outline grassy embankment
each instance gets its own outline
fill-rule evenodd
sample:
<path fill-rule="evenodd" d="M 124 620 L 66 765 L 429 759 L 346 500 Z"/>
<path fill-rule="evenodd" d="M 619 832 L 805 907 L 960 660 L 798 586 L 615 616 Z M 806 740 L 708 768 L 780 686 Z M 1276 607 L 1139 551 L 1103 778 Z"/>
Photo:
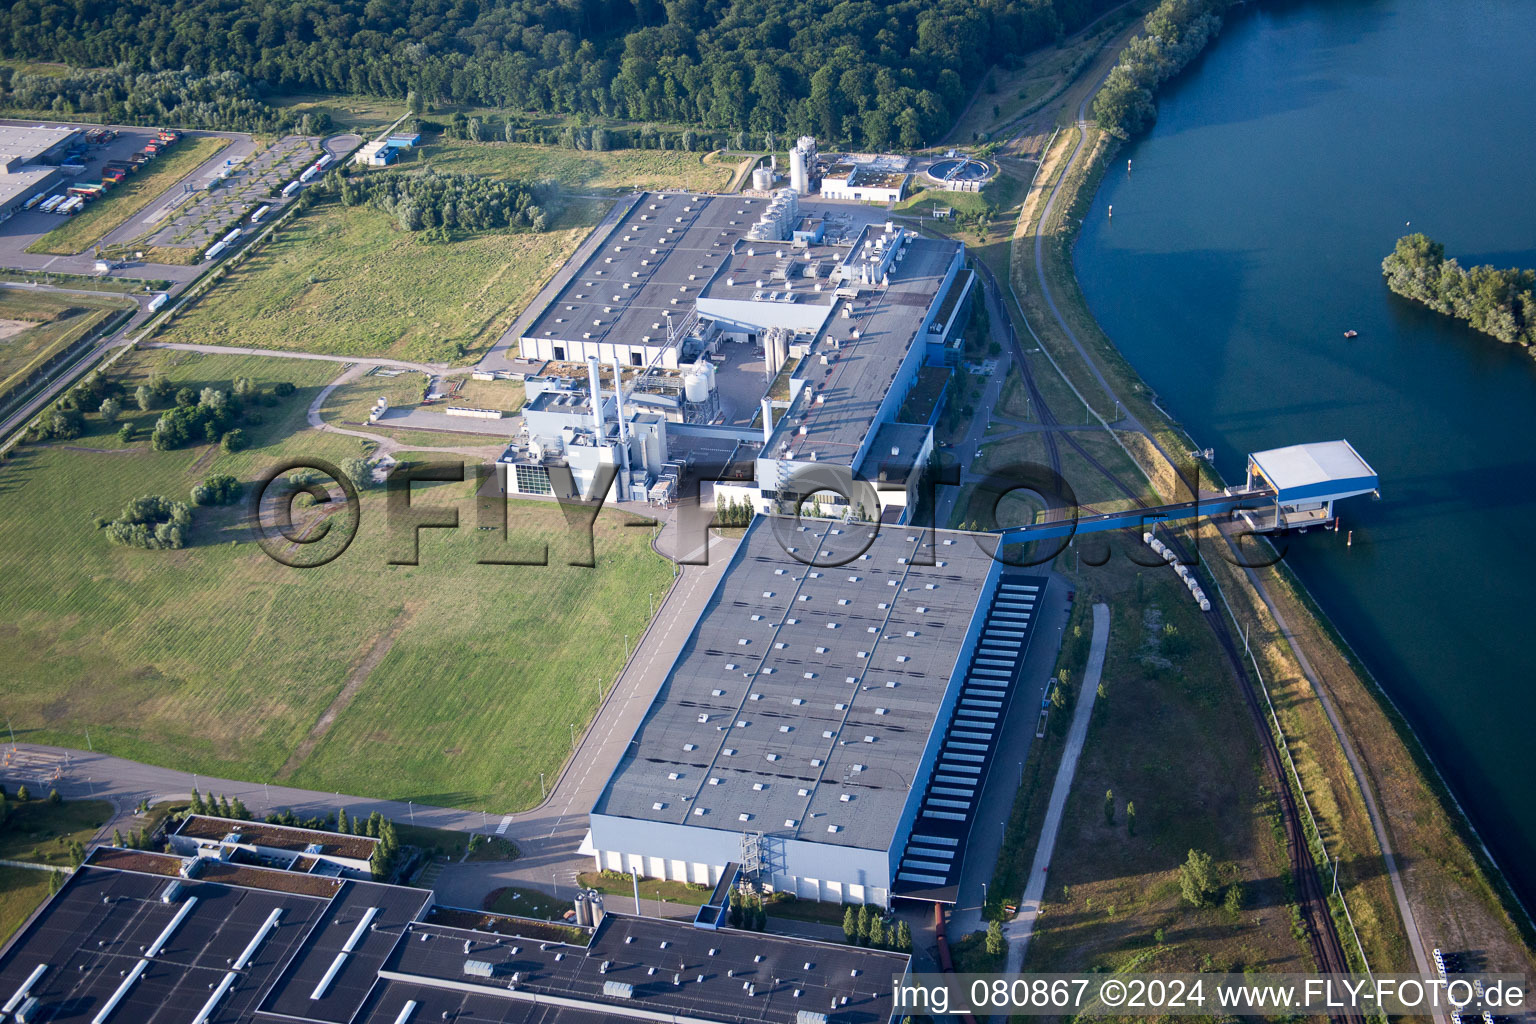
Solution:
<path fill-rule="evenodd" d="M 0 943 L 4 943 L 19 929 L 48 896 L 50 891 L 50 877 L 48 872 L 21 868 L 0 866 Z"/>
<path fill-rule="evenodd" d="M 132 302 L 116 297 L 0 288 L 0 403 L 4 402 L 12 390 L 24 382 L 41 366 L 85 337 L 117 312 L 133 308 Z"/>
<path fill-rule="evenodd" d="M 15 799 L 16 787 L 9 787 L 5 819 L 0 824 L 0 860 L 23 861 L 58 868 L 71 868 L 70 844 L 87 844 L 112 816 L 113 807 L 105 801 L 86 800 L 52 803 L 45 799 L 46 792 L 33 792 L 31 800 L 22 803 Z M 52 872 L 4 865 L 0 870 L 0 943 L 4 943 L 49 896 Z"/>
<path fill-rule="evenodd" d="M 534 180 L 552 180 L 565 190 L 627 193 L 637 189 L 713 191 L 722 189 L 730 182 L 736 162 L 725 157 L 674 150 L 646 150 L 624 149 L 596 152 L 520 143 L 473 143 L 442 139 L 409 153 L 398 166 L 404 169 L 427 165 L 443 172 L 469 173 Z"/>
<path fill-rule="evenodd" d="M 166 190 L 229 144 L 229 140 L 221 137 L 184 137 L 167 152 L 74 215 L 63 219 L 61 225 L 46 233 L 26 248 L 29 253 L 72 255 L 85 251 L 164 194 Z"/>
<path fill-rule="evenodd" d="M 1091 127 L 1078 161 L 1062 180 L 1063 168 L 1078 141 L 1076 128 L 1062 131 L 1051 148 L 1037 186 L 1028 199 L 1015 238 L 1014 288 L 1043 347 L 1048 348 L 1061 372 L 1056 379 L 1066 379 L 1105 418 L 1113 414 L 1113 400 L 1101 388 L 1042 300 L 1034 273 L 1033 234 L 1043 211 L 1045 197 L 1059 180 L 1063 189 L 1045 229 L 1044 263 L 1047 279 L 1064 317 L 1081 339 L 1091 330 L 1097 334 L 1098 342 L 1083 341 L 1092 353 L 1111 346 L 1088 313 L 1071 270 L 1070 249 L 1082 208 L 1101 174 L 1107 138 Z M 1357 890 L 1345 890 L 1352 905 L 1370 903 L 1371 909 L 1355 915 L 1362 943 L 1373 964 L 1384 958 L 1391 963 L 1403 953 L 1403 938 L 1383 879 L 1360 878 Z M 1137 415 L 1155 431 L 1166 449 L 1182 452 L 1191 446 L 1154 408 L 1144 386 L 1117 351 L 1112 360 L 1099 366 L 1118 393 L 1124 396 Z M 1161 495 L 1183 494 L 1165 463 L 1154 462 L 1152 448 L 1139 435 L 1121 434 L 1118 439 L 1137 456 L 1137 467 Z M 1364 815 L 1359 793 L 1345 790 L 1338 800 L 1323 800 L 1313 807 L 1321 819 L 1330 812 L 1347 819 L 1346 810 Z M 1326 789 L 1328 777 L 1318 773 L 1319 766 L 1306 758 L 1296 758 L 1305 791 Z M 1060 281 L 1070 282 L 1070 290 L 1059 287 Z M 1367 823 L 1366 839 L 1374 846 Z M 1334 827 L 1323 823 L 1325 832 Z"/>
<path fill-rule="evenodd" d="M 394 123 L 406 110 L 404 103 L 398 100 L 358 95 L 303 92 L 276 94 L 266 98 L 266 102 L 275 107 L 290 108 L 300 114 L 308 113 L 329 115 L 332 133 L 355 132 L 370 138 Z"/>
<path fill-rule="evenodd" d="M 696 905 L 702 905 L 712 892 L 713 886 L 685 882 L 644 877 L 640 880 L 639 889 L 642 902 L 659 899 L 663 902 Z M 634 898 L 633 880 L 627 874 L 618 879 L 608 872 L 583 872 L 576 877 L 581 886 L 594 889 L 603 894 Z"/>
<path fill-rule="evenodd" d="M 84 844 L 92 840 L 113 815 L 113 806 L 106 801 L 82 800 L 53 803 L 46 799 L 47 791 L 38 786 L 30 788 L 31 799 L 22 803 L 15 799 L 16 787 L 10 787 L 5 820 L 0 826 L 0 860 L 23 861 L 59 867 L 73 867 L 68 848 L 71 843 Z"/>
<path fill-rule="evenodd" d="M 302 215 L 238 265 L 157 335 L 157 341 L 205 343 L 358 356 L 391 356 L 409 360 L 471 362 L 488 349 L 603 215 L 601 203 L 571 203 L 554 229 L 546 232 L 482 233 L 448 242 L 428 242 L 418 234 L 400 231 L 391 218 L 376 209 L 325 204 Z"/>
<path fill-rule="evenodd" d="M 1426 774 L 1427 760 L 1415 740 L 1403 738 L 1402 722 L 1284 568 L 1261 571 L 1268 593 L 1281 604 L 1293 640 L 1319 669 L 1318 684 L 1340 710 L 1344 731 L 1359 754 L 1397 850 L 1421 933 L 1431 942 L 1492 952 L 1489 961 L 1512 969 L 1533 963 L 1501 896 L 1508 898 L 1475 851 L 1459 815 L 1451 812 L 1442 786 Z M 1340 856 L 1339 883 L 1347 897 L 1361 941 L 1374 969 L 1413 965 L 1359 787 L 1311 681 L 1300 669 L 1285 635 L 1246 583 L 1218 561 L 1212 563 L 1259 652 L 1305 793 L 1330 854 Z M 1090 136 L 1046 227 L 1044 271 L 1060 310 L 1118 394 L 1169 451 L 1180 452 L 1191 446 L 1176 426 L 1153 405 L 1149 390 L 1091 317 L 1072 271 L 1071 249 L 1079 222 L 1114 152 L 1105 135 L 1090 127 Z M 1106 397 L 1039 299 L 1033 267 L 1032 227 L 1040 212 L 1021 218 L 1013 286 L 1038 332 L 1065 374 L 1103 415 L 1110 411 Z M 1161 494 L 1184 493 L 1166 462 L 1139 435 L 1123 434 L 1124 440 Z M 1069 130 L 1058 141 L 1047 179 L 1054 176 L 1074 140 Z M 1347 922 L 1339 922 L 1347 945 L 1353 945 Z M 1032 195 L 1025 208 L 1042 205 Z"/>
<path fill-rule="evenodd" d="M 1120 560 L 1072 574 L 1079 594 L 1056 667 L 1068 673 L 1069 706 L 1053 713 L 1044 738 L 1033 743 L 989 892 L 988 918 L 1003 916 L 1002 902 L 1017 903 L 1030 869 L 1072 711 L 1078 702 L 1092 628 L 1091 603 L 1104 600 L 1113 607 L 1110 643 L 1099 696 L 1051 861 L 1049 882 L 1025 967 L 1030 970 L 1282 970 L 1310 970 L 1310 952 L 1295 927 L 1296 911 L 1276 803 L 1264 776 L 1259 747 L 1223 655 L 1182 587 Z M 1181 900 L 1177 871 L 1191 847 L 1210 853 L 1216 862 L 1221 887 L 1210 906 L 1198 909 Z M 1113 791 L 1113 821 L 1106 819 L 1106 793 Z"/>
<path fill-rule="evenodd" d="M 207 474 L 226 472 L 248 481 L 280 457 L 318 456 L 334 462 L 363 452 L 358 439 L 307 430 L 304 410 L 335 372 L 335 364 L 151 350 L 131 355 L 116 368 L 130 391 L 155 368 L 192 387 L 226 386 L 235 375 L 295 382 L 298 392 L 263 412 L 266 423 L 245 427 L 253 447 L 232 455 L 204 445 L 166 453 L 150 452 L 144 439 L 158 412 L 126 414 L 141 439 L 125 446 L 92 415 L 87 436 L 68 442 L 25 446 L 0 467 L 0 522 L 11 541 L 0 561 L 7 582 L 7 620 L 0 630 L 10 656 L 0 676 L 18 739 L 80 747 L 88 725 L 96 748 L 134 759 L 235 778 L 281 778 L 301 787 L 505 812 L 537 802 L 539 772 L 555 772 L 570 752 L 572 722 L 580 729 L 597 707 L 597 681 L 611 682 L 623 656 L 619 636 L 638 634 L 648 613 L 647 596 L 670 585 L 671 568 L 648 549 L 648 530 L 626 529 L 630 516 L 606 513 L 595 526 L 597 569 L 567 566 L 577 550 L 556 507 L 529 503 L 509 507 L 509 542 L 476 529 L 470 483 L 424 487 L 418 502 L 459 507 L 462 529 L 422 531 L 420 566 L 389 565 L 403 547 L 386 533 L 382 494 L 364 491 L 359 534 L 344 556 L 317 570 L 278 566 L 252 543 L 244 506 L 197 510 L 191 547 L 155 552 L 111 546 L 91 522 L 146 492 L 181 498 Z M 549 566 L 480 565 L 478 558 L 534 551 L 548 543 Z"/>

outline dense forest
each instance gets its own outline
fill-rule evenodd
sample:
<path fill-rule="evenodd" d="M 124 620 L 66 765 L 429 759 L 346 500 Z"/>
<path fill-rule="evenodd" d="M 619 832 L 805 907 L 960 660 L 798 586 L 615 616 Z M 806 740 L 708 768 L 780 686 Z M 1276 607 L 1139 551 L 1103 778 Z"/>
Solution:
<path fill-rule="evenodd" d="M 119 124 L 174 125 L 185 128 L 280 132 L 295 130 L 311 135 L 329 132 L 329 116 L 324 114 L 299 114 L 267 105 L 245 75 L 229 71 L 204 74 L 189 70 L 140 72 L 122 66 L 69 72 L 62 75 L 17 73 L 8 67 L 0 67 L 0 106 L 67 116 L 83 113 L 99 116 L 102 121 Z"/>
<path fill-rule="evenodd" d="M 1486 265 L 1463 269 L 1454 258 L 1446 259 L 1443 245 L 1418 232 L 1399 239 L 1392 254 L 1386 256 L 1381 267 L 1390 289 L 1397 294 L 1422 302 L 1435 310 L 1466 322 L 1473 328 L 1506 342 L 1536 347 L 1536 269 L 1498 269 Z"/>
<path fill-rule="evenodd" d="M 830 143 L 850 143 L 873 149 L 937 141 L 990 64 L 1006 63 L 1085 24 L 1115 0 L 487 0 L 478 4 L 452 0 L 339 0 L 321 5 L 268 0 L 129 0 L 111 5 L 88 0 L 17 0 L 0 13 L 0 55 L 89 67 L 126 66 L 139 71 L 186 68 L 202 76 L 232 70 L 273 90 L 318 90 L 479 105 L 536 112 L 692 124 L 714 130 L 815 134 Z"/>
<path fill-rule="evenodd" d="M 1189 64 L 1220 31 L 1222 15 L 1233 0 L 1163 0 L 1145 19 L 1145 34 L 1133 37 L 1121 53 L 1094 102 L 1093 113 L 1100 126 L 1123 139 L 1148 129 L 1156 119 L 1155 89 Z"/>

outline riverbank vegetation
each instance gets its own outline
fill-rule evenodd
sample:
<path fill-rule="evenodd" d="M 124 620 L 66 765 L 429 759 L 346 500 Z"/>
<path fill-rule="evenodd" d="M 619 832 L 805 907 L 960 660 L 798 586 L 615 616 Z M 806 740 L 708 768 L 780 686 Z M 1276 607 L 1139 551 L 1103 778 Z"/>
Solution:
<path fill-rule="evenodd" d="M 1532 348 L 1536 342 L 1536 269 L 1497 269 L 1488 264 L 1464 269 L 1455 258 L 1446 258 L 1444 246 L 1419 232 L 1399 238 L 1394 251 L 1383 260 L 1382 271 L 1389 288 L 1396 294 L 1418 301 L 1441 313 L 1463 321 L 1476 330 L 1505 342 Z"/>
<path fill-rule="evenodd" d="M 1156 117 L 1154 94 L 1157 88 L 1189 64 L 1220 31 L 1222 13 L 1230 6 L 1231 0 L 1163 0 L 1145 19 L 1146 34 L 1133 37 L 1121 53 L 1094 102 L 1093 113 L 1100 126 L 1122 139 L 1149 129 Z"/>

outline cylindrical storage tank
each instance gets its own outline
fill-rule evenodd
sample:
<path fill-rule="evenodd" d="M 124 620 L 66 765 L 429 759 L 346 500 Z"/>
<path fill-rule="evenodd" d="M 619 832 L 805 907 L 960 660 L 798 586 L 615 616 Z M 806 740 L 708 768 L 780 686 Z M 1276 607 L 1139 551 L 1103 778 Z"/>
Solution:
<path fill-rule="evenodd" d="M 805 153 L 797 148 L 790 152 L 791 169 L 790 178 L 790 186 L 801 195 L 807 195 L 809 191 L 809 179 L 807 162 Z"/>
<path fill-rule="evenodd" d="M 584 893 L 578 892 L 574 898 L 575 923 L 579 926 L 587 927 L 592 925 L 590 907 Z"/>
<path fill-rule="evenodd" d="M 687 402 L 694 403 L 702 403 L 708 401 L 709 389 L 709 384 L 705 375 L 697 372 L 691 372 L 684 375 L 683 381 L 684 385 L 684 395 Z"/>
<path fill-rule="evenodd" d="M 772 189 L 774 175 L 772 170 L 767 167 L 759 167 L 754 170 L 752 177 L 753 189 L 760 191 L 767 191 Z"/>

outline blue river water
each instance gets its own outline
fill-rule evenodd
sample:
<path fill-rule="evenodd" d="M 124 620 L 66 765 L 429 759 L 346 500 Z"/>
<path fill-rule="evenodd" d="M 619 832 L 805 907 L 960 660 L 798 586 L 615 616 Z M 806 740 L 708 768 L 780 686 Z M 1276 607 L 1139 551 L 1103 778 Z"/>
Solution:
<path fill-rule="evenodd" d="M 1244 453 L 1303 441 L 1348 438 L 1381 475 L 1382 500 L 1356 499 L 1341 506 L 1345 534 L 1313 533 L 1291 539 L 1287 561 L 1410 721 L 1526 906 L 1536 906 L 1536 635 L 1530 617 L 1536 582 L 1536 454 L 1528 432 L 1536 418 L 1536 358 L 1388 293 L 1378 267 L 1400 234 L 1423 230 L 1465 264 L 1536 267 L 1536 3 L 1420 0 L 1294 1 L 1239 6 L 1212 47 L 1159 97 L 1160 117 L 1151 133 L 1122 151 L 1086 216 L 1074 259 L 1082 288 L 1099 322 L 1200 445 L 1215 447 L 1218 467 L 1229 480 L 1242 479 Z"/>

